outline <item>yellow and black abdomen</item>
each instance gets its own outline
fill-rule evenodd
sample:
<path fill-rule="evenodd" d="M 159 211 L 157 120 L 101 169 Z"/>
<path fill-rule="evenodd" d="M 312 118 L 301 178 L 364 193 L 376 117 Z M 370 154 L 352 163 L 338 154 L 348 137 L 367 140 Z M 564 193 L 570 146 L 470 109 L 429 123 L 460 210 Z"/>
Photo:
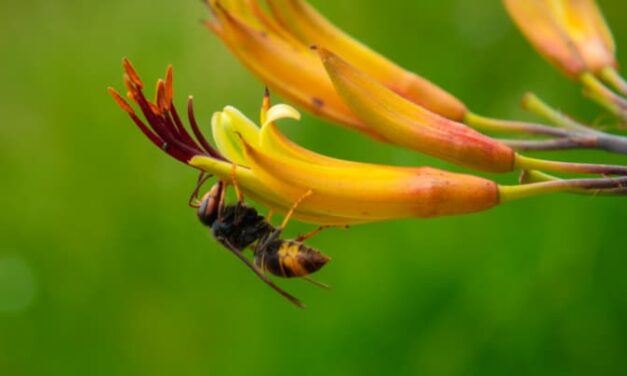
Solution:
<path fill-rule="evenodd" d="M 255 255 L 255 261 L 258 266 L 274 275 L 286 278 L 299 277 L 303 277 L 313 273 L 321 269 L 331 258 L 314 249 L 307 246 L 300 242 L 287 240 L 275 240 L 269 244 Z"/>

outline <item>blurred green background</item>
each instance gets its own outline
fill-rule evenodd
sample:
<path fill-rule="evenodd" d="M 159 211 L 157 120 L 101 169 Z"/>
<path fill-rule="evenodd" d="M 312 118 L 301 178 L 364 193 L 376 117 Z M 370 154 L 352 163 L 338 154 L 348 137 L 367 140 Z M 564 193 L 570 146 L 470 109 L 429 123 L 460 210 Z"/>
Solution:
<path fill-rule="evenodd" d="M 305 301 L 309 309 L 299 311 L 278 297 L 213 240 L 185 204 L 197 174 L 150 145 L 105 92 L 108 85 L 122 89 L 121 57 L 128 56 L 150 86 L 170 62 L 176 67 L 175 92 L 180 106 L 188 94 L 195 94 L 198 119 L 207 127 L 212 112 L 231 103 L 255 118 L 263 88 L 198 21 L 209 15 L 200 1 L 80 0 L 11 2 L 2 0 L 0 15 L 2 86 L 0 137 L 0 375 L 383 375 L 627 375 L 627 250 L 625 234 L 627 211 L 625 200 L 556 195 L 514 203 L 477 215 L 429 220 L 408 220 L 327 231 L 310 242 L 335 258 L 316 278 L 334 285 L 328 293 L 296 280 L 279 283 Z M 604 121 L 598 108 L 581 98 L 578 86 L 568 81 L 537 56 L 510 23 L 499 1 L 453 0 L 431 1 L 311 0 L 314 5 L 348 31 L 405 66 L 434 80 L 466 101 L 476 112 L 497 116 L 525 118 L 518 106 L 520 96 L 529 89 L 590 122 Z M 307 147 L 338 157 L 405 165 L 452 166 L 406 151 L 384 146 L 306 115 L 301 125 L 284 129 L 291 137 Z M 627 45 L 624 0 L 601 1 L 620 47 Z M 627 164 L 626 158 L 591 152 L 548 154 L 552 157 Z M 311 228 L 294 223 L 290 235 Z M 514 175 L 493 178 L 514 183 Z M 626 49 L 620 49 L 620 60 L 627 61 Z"/>

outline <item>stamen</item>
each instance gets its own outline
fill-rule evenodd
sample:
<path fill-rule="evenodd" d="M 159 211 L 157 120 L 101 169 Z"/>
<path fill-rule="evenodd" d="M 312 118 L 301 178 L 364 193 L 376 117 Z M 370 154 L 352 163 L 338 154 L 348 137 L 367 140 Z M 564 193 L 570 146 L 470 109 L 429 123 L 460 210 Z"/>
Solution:
<path fill-rule="evenodd" d="M 170 114 L 179 131 L 179 133 L 186 143 L 198 150 L 203 150 L 194 140 L 188 132 L 184 126 L 178 113 L 175 106 L 171 105 Z"/>
<path fill-rule="evenodd" d="M 118 105 L 128 113 L 132 120 L 149 140 L 156 146 L 165 150 L 170 155 L 181 162 L 185 163 L 189 160 L 189 156 L 176 149 L 164 148 L 163 149 L 164 141 L 147 126 L 137 115 L 132 108 L 113 88 L 109 88 L 109 92 L 112 96 Z"/>
<path fill-rule="evenodd" d="M 264 92 L 262 107 L 267 110 L 271 107 L 271 96 L 270 91 L 268 87 L 265 87 Z"/>
<path fill-rule="evenodd" d="M 191 158 L 197 155 L 206 155 L 223 160 L 225 159 L 209 144 L 200 131 L 193 113 L 193 106 L 190 100 L 188 107 L 188 114 L 192 129 L 200 145 L 197 142 L 187 130 L 182 121 L 173 103 L 173 71 L 172 66 L 168 66 L 165 80 L 161 79 L 157 81 L 155 103 L 148 100 L 143 93 L 143 83 L 129 61 L 125 58 L 124 63 L 125 74 L 124 83 L 128 90 L 127 97 L 138 105 L 147 122 L 147 124 L 139 118 L 129 103 L 122 98 L 115 90 L 110 88 L 109 91 L 118 105 L 129 114 L 133 121 L 148 138 L 154 144 L 176 159 L 187 164 Z"/>
<path fill-rule="evenodd" d="M 141 109 L 148 122 L 154 130 L 166 143 L 179 149 L 180 151 L 185 153 L 185 163 L 195 155 L 202 154 L 190 146 L 185 144 L 178 139 L 178 133 L 171 121 L 167 121 L 168 118 L 164 116 L 160 116 L 154 113 L 151 108 L 151 104 L 146 99 L 141 90 L 138 90 L 134 93 L 137 99 L 137 103 Z M 168 152 L 170 151 L 168 147 Z"/>
<path fill-rule="evenodd" d="M 166 113 L 169 109 L 169 103 L 166 97 L 166 91 L 165 82 L 161 79 L 159 79 L 157 83 L 156 95 L 156 99 L 155 100 L 157 104 L 159 110 L 161 114 Z"/>
<path fill-rule="evenodd" d="M 134 114 L 135 113 L 133 109 L 121 96 L 116 90 L 111 87 L 110 86 L 107 90 L 119 106 L 125 111 L 130 114 Z"/>
<path fill-rule="evenodd" d="M 143 83 L 140 78 L 136 71 L 129 60 L 126 58 L 124 58 L 123 61 L 124 70 L 130 79 L 139 89 L 143 89 Z"/>
<path fill-rule="evenodd" d="M 173 100 L 173 67 L 174 66 L 170 65 L 167 68 L 166 72 L 165 87 L 165 91 L 166 103 L 171 104 Z"/>
<path fill-rule="evenodd" d="M 129 75 L 125 73 L 123 77 L 123 80 L 128 92 L 131 93 L 133 93 L 137 91 L 137 90 L 141 90 L 141 88 L 138 88 L 137 85 L 135 85 Z"/>
<path fill-rule="evenodd" d="M 193 98 L 191 95 L 188 99 L 188 118 L 193 132 L 199 142 L 202 146 L 205 151 L 211 156 L 218 159 L 225 160 L 208 142 L 200 130 L 197 122 L 195 116 L 193 106 Z"/>

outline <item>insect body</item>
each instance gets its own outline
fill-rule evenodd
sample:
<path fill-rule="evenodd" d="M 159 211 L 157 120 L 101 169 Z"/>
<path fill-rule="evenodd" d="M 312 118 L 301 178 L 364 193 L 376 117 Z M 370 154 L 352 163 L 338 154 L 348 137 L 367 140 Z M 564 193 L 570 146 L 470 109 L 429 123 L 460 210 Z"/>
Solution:
<path fill-rule="evenodd" d="M 282 226 L 276 227 L 269 223 L 267 219 L 257 213 L 256 209 L 245 204 L 240 194 L 238 203 L 225 205 L 225 186 L 224 182 L 218 182 L 202 198 L 197 206 L 197 214 L 200 221 L 209 228 L 216 239 L 239 258 L 265 282 L 279 293 L 298 306 L 303 306 L 301 302 L 277 286 L 266 277 L 265 271 L 277 276 L 286 278 L 299 277 L 306 277 L 322 268 L 330 259 L 319 251 L 307 246 L 301 241 L 308 237 L 302 237 L 297 240 L 285 240 L 280 238 L 284 228 L 293 210 L 287 214 Z M 253 245 L 254 265 L 243 254 L 244 250 Z"/>

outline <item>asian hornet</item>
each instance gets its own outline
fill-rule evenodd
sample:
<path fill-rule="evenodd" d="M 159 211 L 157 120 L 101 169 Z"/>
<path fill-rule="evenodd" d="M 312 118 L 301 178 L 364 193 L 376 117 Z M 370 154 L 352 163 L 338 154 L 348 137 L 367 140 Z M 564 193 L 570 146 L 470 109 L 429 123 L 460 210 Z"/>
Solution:
<path fill-rule="evenodd" d="M 233 204 L 225 204 L 226 188 L 226 183 L 222 181 L 217 182 L 201 199 L 197 200 L 199 189 L 208 178 L 201 176 L 196 189 L 190 199 L 190 206 L 196 208 L 198 217 L 201 223 L 209 228 L 214 237 L 245 264 L 264 282 L 285 298 L 299 307 L 304 308 L 303 303 L 299 300 L 279 287 L 267 277 L 266 271 L 276 276 L 284 278 L 302 278 L 319 286 L 326 287 L 325 285 L 307 278 L 309 275 L 319 270 L 330 261 L 330 258 L 319 251 L 302 243 L 321 231 L 324 226 L 306 235 L 290 240 L 280 239 L 284 229 L 298 204 L 312 192 L 308 193 L 295 203 L 285 217 L 281 226 L 275 228 L 268 219 L 258 214 L 256 209 L 246 204 L 236 183 L 234 184 L 239 200 Z M 252 247 L 254 263 L 249 260 L 243 253 L 248 247 Z"/>

